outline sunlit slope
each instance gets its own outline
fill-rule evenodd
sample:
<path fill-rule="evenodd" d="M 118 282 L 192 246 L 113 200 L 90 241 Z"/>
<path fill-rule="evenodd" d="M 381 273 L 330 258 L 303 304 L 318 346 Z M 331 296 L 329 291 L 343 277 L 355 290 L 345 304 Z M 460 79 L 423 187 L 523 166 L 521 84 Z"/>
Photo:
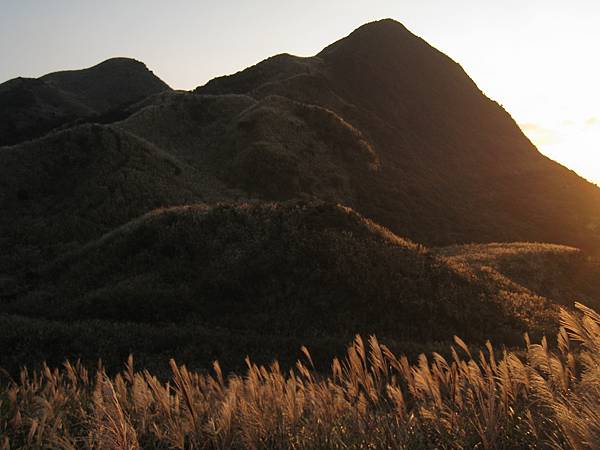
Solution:
<path fill-rule="evenodd" d="M 598 441 L 597 412 L 600 408 L 600 316 L 594 310 L 578 304 L 579 313 L 561 311 L 561 329 L 557 339 L 533 341 L 523 350 L 495 350 L 490 342 L 480 351 L 458 339 L 443 352 L 422 354 L 414 362 L 371 335 L 367 340 L 357 336 L 344 354 L 322 369 L 315 369 L 313 351 L 305 350 L 289 371 L 277 361 L 264 366 L 251 359 L 241 373 L 228 374 L 219 361 L 207 372 L 196 371 L 172 358 L 167 373 L 149 369 L 145 361 L 129 357 L 116 375 L 102 367 L 92 373 L 85 364 L 69 362 L 54 370 L 45 365 L 40 370 L 22 369 L 12 383 L 0 384 L 0 395 L 3 399 L 0 421 L 5 447 L 74 448 L 207 448 L 222 450 L 251 448 L 294 449 L 384 448 L 388 449 L 477 448 L 596 450 Z"/>

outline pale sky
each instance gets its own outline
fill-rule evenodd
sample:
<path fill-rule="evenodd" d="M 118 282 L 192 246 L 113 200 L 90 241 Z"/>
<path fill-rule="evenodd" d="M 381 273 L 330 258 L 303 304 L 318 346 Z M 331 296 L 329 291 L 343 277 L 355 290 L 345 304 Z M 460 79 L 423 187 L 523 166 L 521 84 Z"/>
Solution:
<path fill-rule="evenodd" d="M 112 56 L 126 56 L 139 59 L 175 89 L 191 89 L 217 76 L 238 71 L 276 53 L 286 52 L 302 56 L 314 55 L 325 46 L 346 35 L 363 23 L 387 17 L 395 19 L 461 64 L 484 92 L 505 107 L 542 152 L 573 169 L 583 176 L 600 184 L 600 8 L 600 0 L 322 0 L 221 0 L 217 2 L 196 0 L 0 0 L 0 82 L 19 76 L 36 77 L 55 70 L 88 67 Z"/>

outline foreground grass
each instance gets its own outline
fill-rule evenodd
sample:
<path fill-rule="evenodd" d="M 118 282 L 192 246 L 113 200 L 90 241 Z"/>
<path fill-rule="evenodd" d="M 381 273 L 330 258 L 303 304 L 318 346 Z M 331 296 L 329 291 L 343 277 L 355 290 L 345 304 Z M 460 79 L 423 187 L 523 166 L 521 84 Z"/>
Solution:
<path fill-rule="evenodd" d="M 366 343 L 358 336 L 343 360 L 333 360 L 331 372 L 325 377 L 311 368 L 310 353 L 288 373 L 282 372 L 277 363 L 267 368 L 248 363 L 247 375 L 224 378 L 217 362 L 212 375 L 193 373 L 171 361 L 172 380 L 164 383 L 147 371 L 135 372 L 131 357 L 124 371 L 112 378 L 101 368 L 93 374 L 80 365 L 65 364 L 62 370 L 47 368 L 31 373 L 23 369 L 19 380 L 3 384 L 0 390 L 0 449 L 29 448 L 101 448 L 105 449 L 172 448 L 311 448 L 485 448 L 595 448 L 600 440 L 600 315 L 578 303 L 580 314 L 562 311 L 556 351 L 550 349 L 545 338 L 539 345 L 528 342 L 526 350 L 519 354 L 507 351 L 496 356 L 491 345 L 474 356 L 458 337 L 448 361 L 435 352 L 429 359 L 424 355 L 412 366 L 406 357 L 397 357 L 373 336 Z"/>

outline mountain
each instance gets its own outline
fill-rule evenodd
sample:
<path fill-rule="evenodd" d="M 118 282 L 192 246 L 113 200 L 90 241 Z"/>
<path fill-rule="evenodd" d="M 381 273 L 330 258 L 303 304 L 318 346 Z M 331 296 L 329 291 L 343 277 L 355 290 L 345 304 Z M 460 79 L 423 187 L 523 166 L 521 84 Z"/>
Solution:
<path fill-rule="evenodd" d="M 98 238 L 104 232 L 154 208 L 196 202 L 263 200 L 318 199 L 344 204 L 398 234 L 430 246 L 478 242 L 528 241 L 561 243 L 594 252 L 600 251 L 600 189 L 540 154 L 501 107 L 484 96 L 460 66 L 391 19 L 367 24 L 310 59 L 281 54 L 232 76 L 218 78 L 190 93 L 171 91 L 141 63 L 116 58 L 84 71 L 60 72 L 40 78 L 95 111 L 106 112 L 108 105 L 124 105 L 147 94 L 143 100 L 122 108 L 119 117 L 102 116 L 112 129 L 173 160 L 185 174 L 188 194 L 178 196 L 180 177 L 164 177 L 148 189 L 140 203 L 138 186 L 128 193 L 127 178 L 117 190 L 105 190 L 106 204 L 120 204 L 125 197 L 132 207 L 119 208 L 119 213 L 93 212 L 94 205 L 73 206 L 103 217 L 107 224 L 99 226 L 88 220 L 79 221 L 86 239 Z M 11 211 L 28 189 L 19 187 L 37 179 L 40 169 L 21 167 L 17 179 L 9 173 L 19 152 L 28 153 L 39 144 L 33 143 L 26 150 L 16 147 L 0 153 L 0 170 L 7 182 L 5 192 L 6 224 L 22 222 L 22 216 Z M 28 197 L 33 222 L 45 229 L 63 229 L 63 216 L 34 212 L 48 209 L 49 196 Z M 23 223 L 19 232 L 32 238 L 28 244 L 37 254 L 45 255 L 50 241 Z M 118 140 L 103 140 L 95 151 L 113 153 Z M 58 171 L 44 181 L 47 186 L 66 182 Z M 104 169 L 92 160 L 86 169 L 102 177 Z M 174 191 L 167 198 L 155 192 L 160 188 Z M 91 127 L 79 129 L 78 134 L 91 133 Z M 67 129 L 60 139 L 71 142 Z M 83 242 L 74 235 L 72 246 Z M 48 263 L 52 257 L 42 257 L 39 262 Z M 149 184 L 154 175 L 145 171 Z M 84 120 L 99 121 L 97 115 Z M 60 153 L 69 151 L 62 145 Z"/>
<path fill-rule="evenodd" d="M 18 78 L 0 84 L 0 145 L 10 145 L 40 136 L 57 127 L 77 120 L 90 119 L 106 121 L 119 116 L 124 108 L 155 93 L 170 89 L 165 83 L 148 70 L 144 64 L 136 60 L 125 58 L 113 58 L 87 69 L 58 72 L 45 75 L 38 79 Z"/>
<path fill-rule="evenodd" d="M 60 72 L 32 80 L 15 79 L 0 86 L 0 105 L 2 142 L 15 144 L 0 148 L 0 331 L 0 346 L 11 349 L 0 363 L 11 367 L 48 358 L 57 362 L 66 356 L 110 360 L 117 364 L 131 351 L 155 362 L 173 354 L 204 368 L 214 357 L 240 363 L 246 354 L 283 360 L 304 343 L 317 348 L 325 361 L 357 333 L 375 333 L 403 351 L 432 348 L 458 334 L 478 343 L 492 337 L 499 344 L 516 345 L 523 331 L 552 332 L 557 326 L 557 305 L 571 306 L 574 296 L 592 301 L 599 289 L 600 270 L 593 255 L 600 251 L 600 189 L 538 152 L 504 109 L 484 95 L 459 65 L 393 20 L 369 23 L 309 59 L 280 54 L 234 75 L 217 78 L 191 92 L 172 91 L 141 63 L 119 58 L 82 71 Z M 550 243 L 496 244 L 509 241 Z"/>
<path fill-rule="evenodd" d="M 432 246 L 464 242 L 516 241 L 537 241 L 563 243 L 596 251 L 600 248 L 600 189 L 539 153 L 504 109 L 485 96 L 459 65 L 393 20 L 384 20 L 365 25 L 311 58 L 299 58 L 288 55 L 276 56 L 234 75 L 215 79 L 194 91 L 202 95 L 232 94 L 247 95 L 260 101 L 274 95 L 326 109 L 357 130 L 376 155 L 378 162 L 376 174 L 363 170 L 351 184 L 357 194 L 348 204 L 363 214 L 388 227 L 398 234 Z M 277 135 L 273 141 L 286 138 Z"/>

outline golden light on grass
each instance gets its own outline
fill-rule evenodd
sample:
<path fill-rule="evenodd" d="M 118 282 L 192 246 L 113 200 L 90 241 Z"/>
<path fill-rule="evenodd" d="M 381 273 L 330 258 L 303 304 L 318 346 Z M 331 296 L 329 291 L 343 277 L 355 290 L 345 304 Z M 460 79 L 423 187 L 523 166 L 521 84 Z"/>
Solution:
<path fill-rule="evenodd" d="M 490 343 L 476 353 L 458 337 L 448 359 L 436 353 L 428 357 L 422 354 L 414 365 L 404 357 L 399 357 L 371 336 L 366 344 L 358 335 L 343 360 L 335 359 L 328 377 L 313 370 L 308 351 L 303 350 L 307 359 L 285 374 L 276 363 L 262 368 L 249 361 L 246 376 L 233 375 L 225 380 L 216 362 L 213 375 L 195 373 L 171 361 L 172 379 L 163 383 L 147 371 L 136 372 L 130 357 L 123 372 L 111 378 L 101 368 L 93 377 L 82 365 L 66 363 L 62 370 L 21 371 L 20 379 L 1 386 L 0 393 L 0 448 L 62 449 L 97 448 L 132 449 L 147 448 L 253 448 L 482 448 L 486 449 L 507 448 L 593 448 L 600 439 L 600 314 L 578 303 L 579 314 L 563 311 L 556 349 L 551 349 L 545 338 L 538 345 L 528 342 L 525 352 L 502 350 L 498 356 Z"/>

